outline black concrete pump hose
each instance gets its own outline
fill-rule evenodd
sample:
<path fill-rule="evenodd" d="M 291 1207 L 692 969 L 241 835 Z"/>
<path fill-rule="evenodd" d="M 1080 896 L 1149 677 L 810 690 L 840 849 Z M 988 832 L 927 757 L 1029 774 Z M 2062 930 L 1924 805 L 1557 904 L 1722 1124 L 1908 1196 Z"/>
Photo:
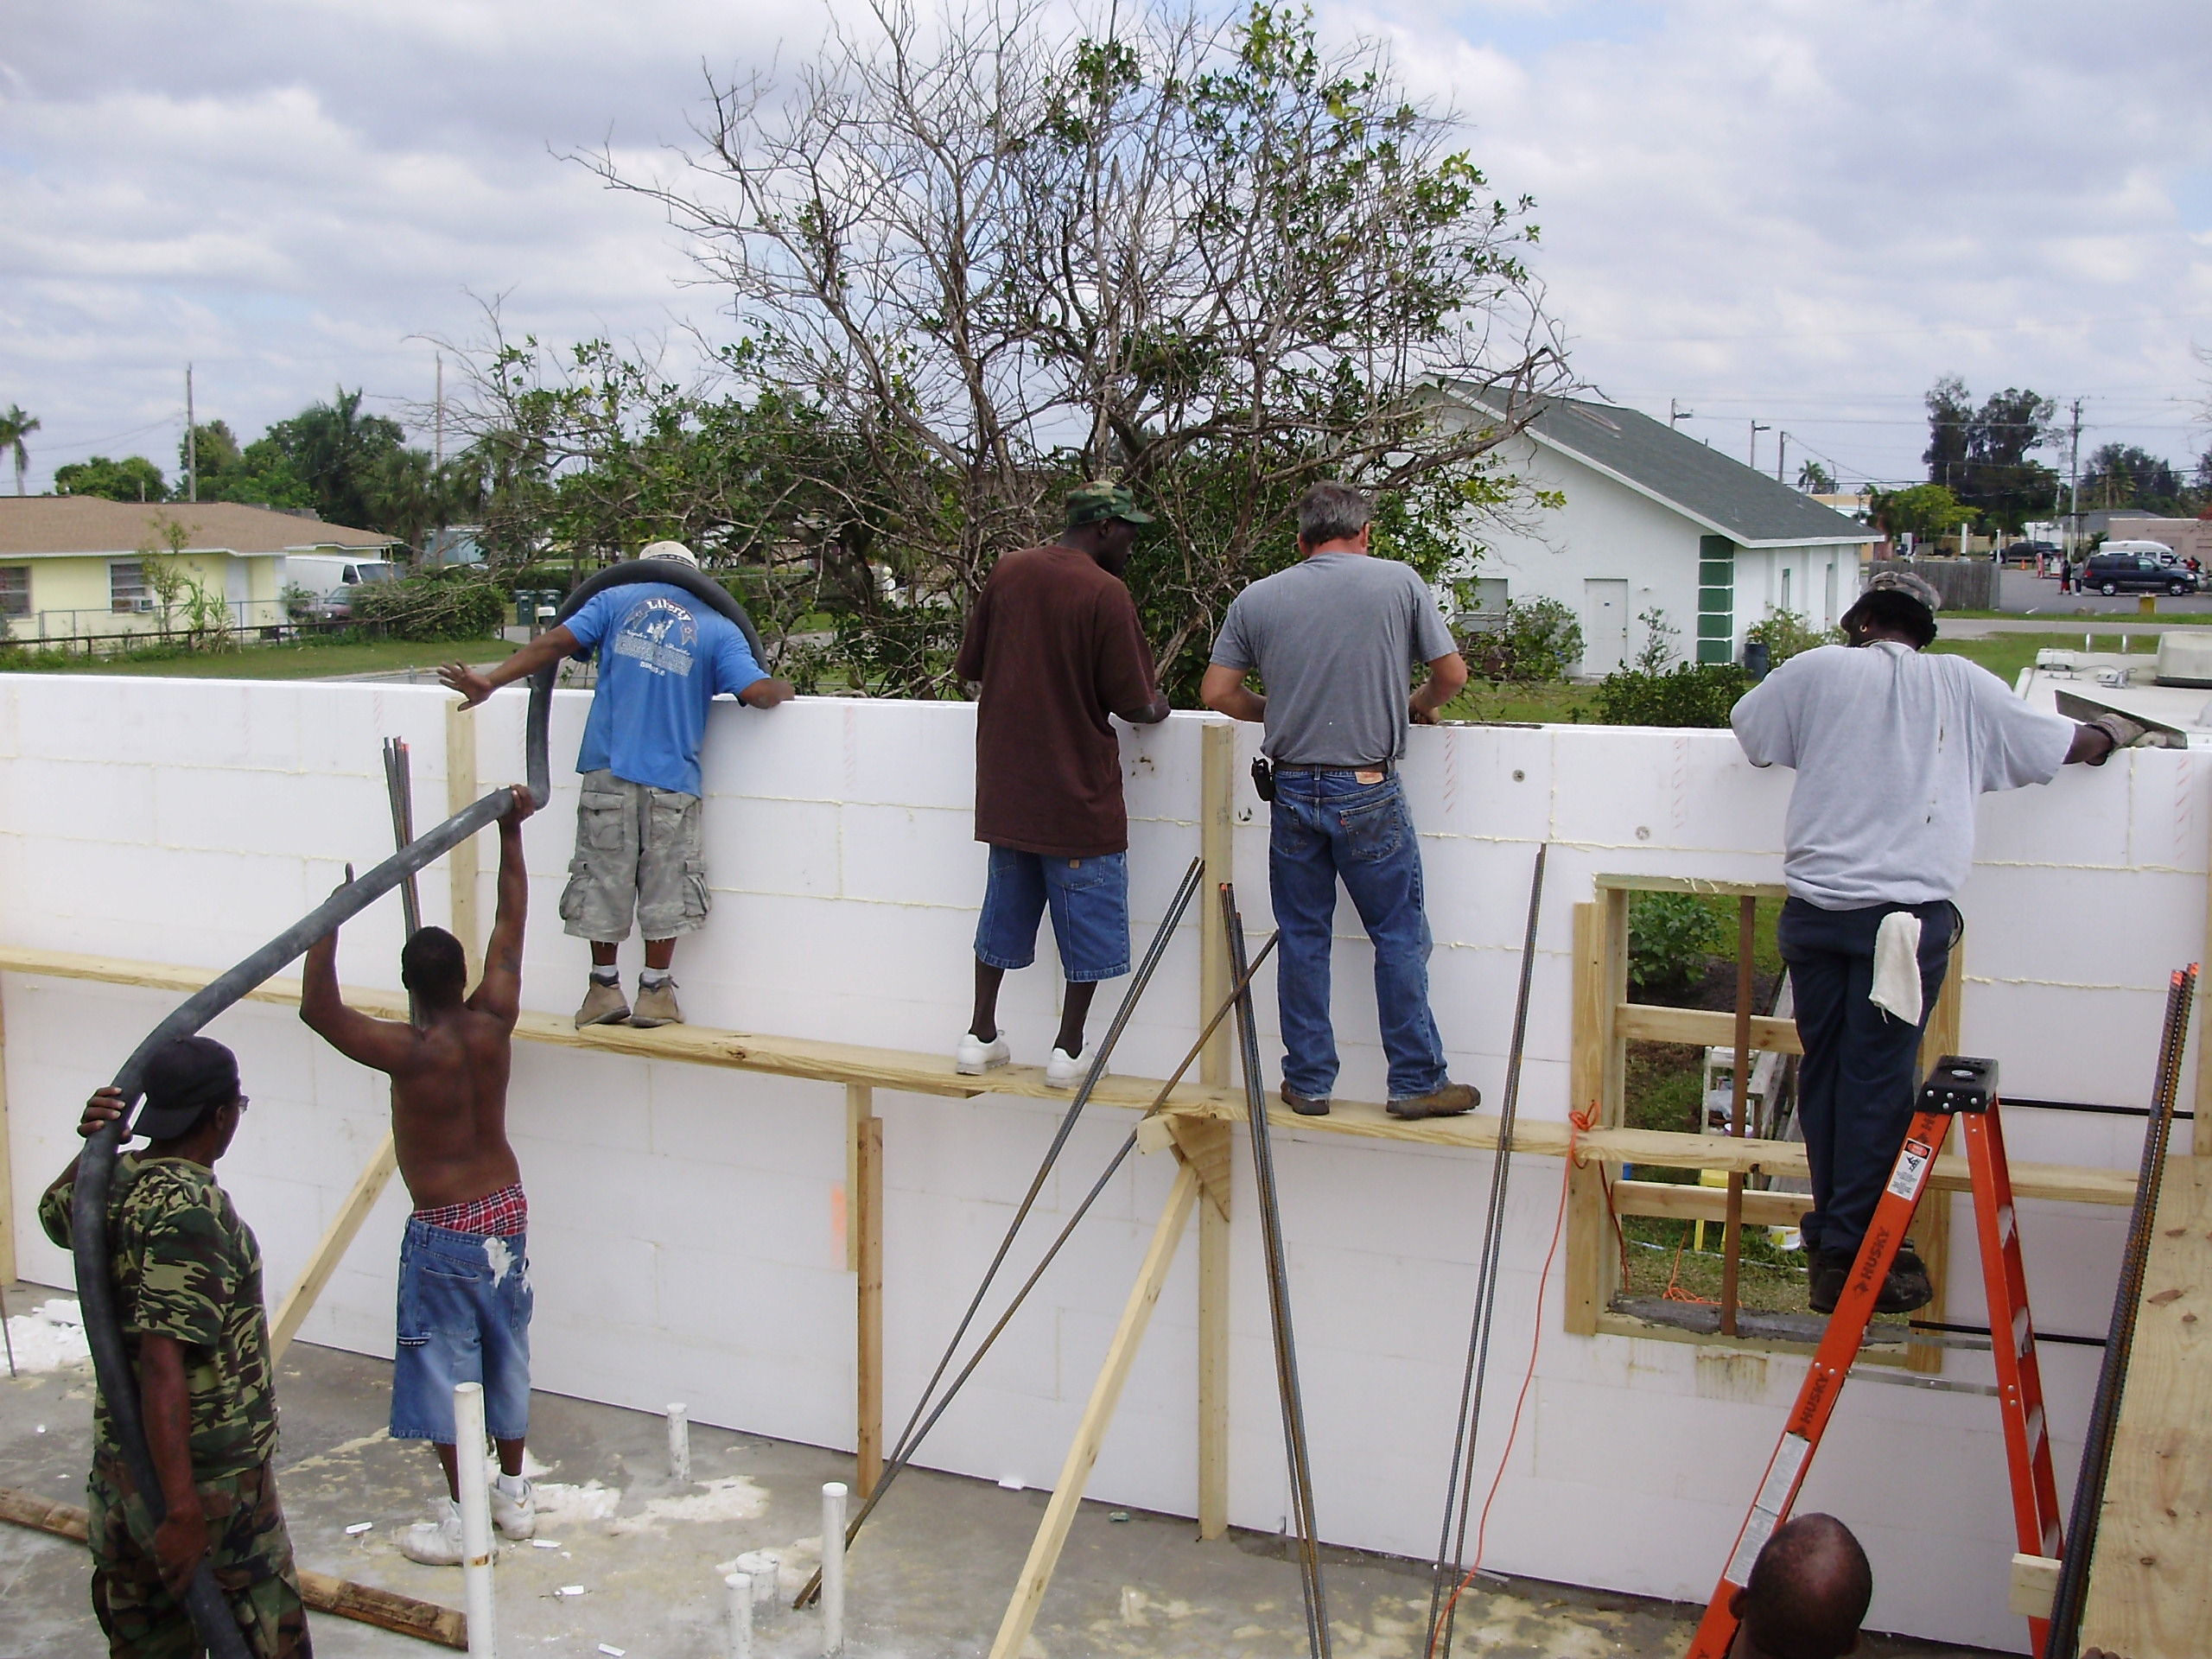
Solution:
<path fill-rule="evenodd" d="M 78 1291 L 99 1385 L 130 1476 L 155 1527 L 166 1515 L 162 1494 L 146 1444 L 136 1382 L 118 1324 L 110 1268 L 106 1220 L 113 1172 L 151 1055 L 177 1039 L 190 1035 L 302 954 L 317 939 L 512 809 L 512 791 L 503 788 L 487 794 L 327 899 L 308 915 L 187 1000 L 138 1044 L 113 1078 L 125 1114 L 88 1138 L 73 1192 L 72 1236 Z M 757 661 L 766 660 L 758 632 L 747 612 L 717 583 L 680 563 L 628 561 L 597 573 L 571 593 L 556 620 L 563 622 L 593 595 L 613 587 L 648 581 L 677 587 L 703 601 L 741 627 Z M 204 1558 L 185 1599 L 188 1610 L 213 1659 L 249 1659 L 236 1622 Z M 551 694 L 559 665 L 550 664 L 532 679 L 526 729 L 526 773 L 533 803 L 543 806 L 550 793 L 548 736 Z M 138 1541 L 150 1554 L 151 1535 Z"/>

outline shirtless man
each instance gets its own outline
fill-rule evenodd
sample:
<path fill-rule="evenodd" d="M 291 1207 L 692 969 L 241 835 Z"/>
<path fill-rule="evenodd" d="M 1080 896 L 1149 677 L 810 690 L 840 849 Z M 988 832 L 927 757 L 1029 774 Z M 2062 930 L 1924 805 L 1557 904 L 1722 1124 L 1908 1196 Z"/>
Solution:
<path fill-rule="evenodd" d="M 390 1076 L 397 1166 L 415 1205 L 401 1248 L 391 1436 L 434 1442 L 449 1496 L 399 1538 L 402 1553 L 423 1565 L 460 1565 L 464 1555 L 458 1505 L 453 1388 L 461 1382 L 480 1382 L 501 1471 L 490 1491 L 493 1521 L 510 1538 L 530 1538 L 537 1527 L 533 1493 L 522 1469 L 529 1408 L 529 1326 L 533 1306 L 526 1255 L 527 1204 L 504 1124 L 512 1030 L 517 1020 L 527 893 L 521 825 L 533 808 L 526 788 L 514 787 L 515 807 L 501 822 L 498 906 L 481 983 L 466 998 L 466 961 L 460 941 L 444 929 L 425 925 L 405 943 L 400 963 L 421 1026 L 372 1019 L 344 1005 L 336 973 L 336 929 L 313 945 L 307 955 L 302 1020 L 345 1056 Z"/>

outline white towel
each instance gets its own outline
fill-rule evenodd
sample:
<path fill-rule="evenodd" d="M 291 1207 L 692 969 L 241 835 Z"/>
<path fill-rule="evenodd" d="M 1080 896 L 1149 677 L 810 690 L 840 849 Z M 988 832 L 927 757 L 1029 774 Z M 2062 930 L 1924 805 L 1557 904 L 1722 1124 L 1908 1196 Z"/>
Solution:
<path fill-rule="evenodd" d="M 1917 1026 L 1923 1012 L 1923 990 L 1917 954 L 1922 929 L 1921 918 L 1909 911 L 1896 911 L 1885 917 L 1879 925 L 1875 946 L 1870 1001 L 1904 1023 Z"/>

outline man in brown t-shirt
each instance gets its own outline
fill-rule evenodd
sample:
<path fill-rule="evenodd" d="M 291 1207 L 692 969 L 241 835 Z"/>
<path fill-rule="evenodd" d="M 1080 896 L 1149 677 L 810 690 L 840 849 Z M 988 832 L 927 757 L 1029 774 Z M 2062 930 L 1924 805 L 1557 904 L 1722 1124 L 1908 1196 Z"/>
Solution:
<path fill-rule="evenodd" d="M 1039 922 L 1049 904 L 1067 985 L 1060 1027 L 1047 1069 L 1048 1084 L 1071 1088 L 1083 1073 L 1084 1022 L 1098 982 L 1129 971 L 1126 859 L 1128 839 L 1118 740 L 1108 716 L 1154 724 L 1168 715 L 1134 604 L 1121 579 L 1140 525 L 1151 522 L 1125 486 L 1096 481 L 1068 496 L 1066 528 L 1054 543 L 1010 554 L 1000 559 L 971 609 L 956 667 L 961 679 L 978 684 L 976 839 L 990 846 L 988 880 L 976 936 L 974 1020 L 955 1057 L 959 1072 L 974 1075 L 1007 1063 L 1010 1047 L 996 1025 L 996 1000 L 1004 972 L 1032 963 Z"/>

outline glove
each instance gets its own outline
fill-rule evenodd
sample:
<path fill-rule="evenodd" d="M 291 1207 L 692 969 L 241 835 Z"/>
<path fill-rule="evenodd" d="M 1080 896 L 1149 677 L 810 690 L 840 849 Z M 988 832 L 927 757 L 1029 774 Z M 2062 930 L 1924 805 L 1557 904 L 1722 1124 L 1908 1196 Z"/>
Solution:
<path fill-rule="evenodd" d="M 2088 765 L 2101 766 L 2113 752 L 2141 743 L 2149 734 L 2148 728 L 2114 712 L 2107 712 L 2087 722 L 2089 727 L 2104 733 L 2111 741 L 2113 748 Z"/>

